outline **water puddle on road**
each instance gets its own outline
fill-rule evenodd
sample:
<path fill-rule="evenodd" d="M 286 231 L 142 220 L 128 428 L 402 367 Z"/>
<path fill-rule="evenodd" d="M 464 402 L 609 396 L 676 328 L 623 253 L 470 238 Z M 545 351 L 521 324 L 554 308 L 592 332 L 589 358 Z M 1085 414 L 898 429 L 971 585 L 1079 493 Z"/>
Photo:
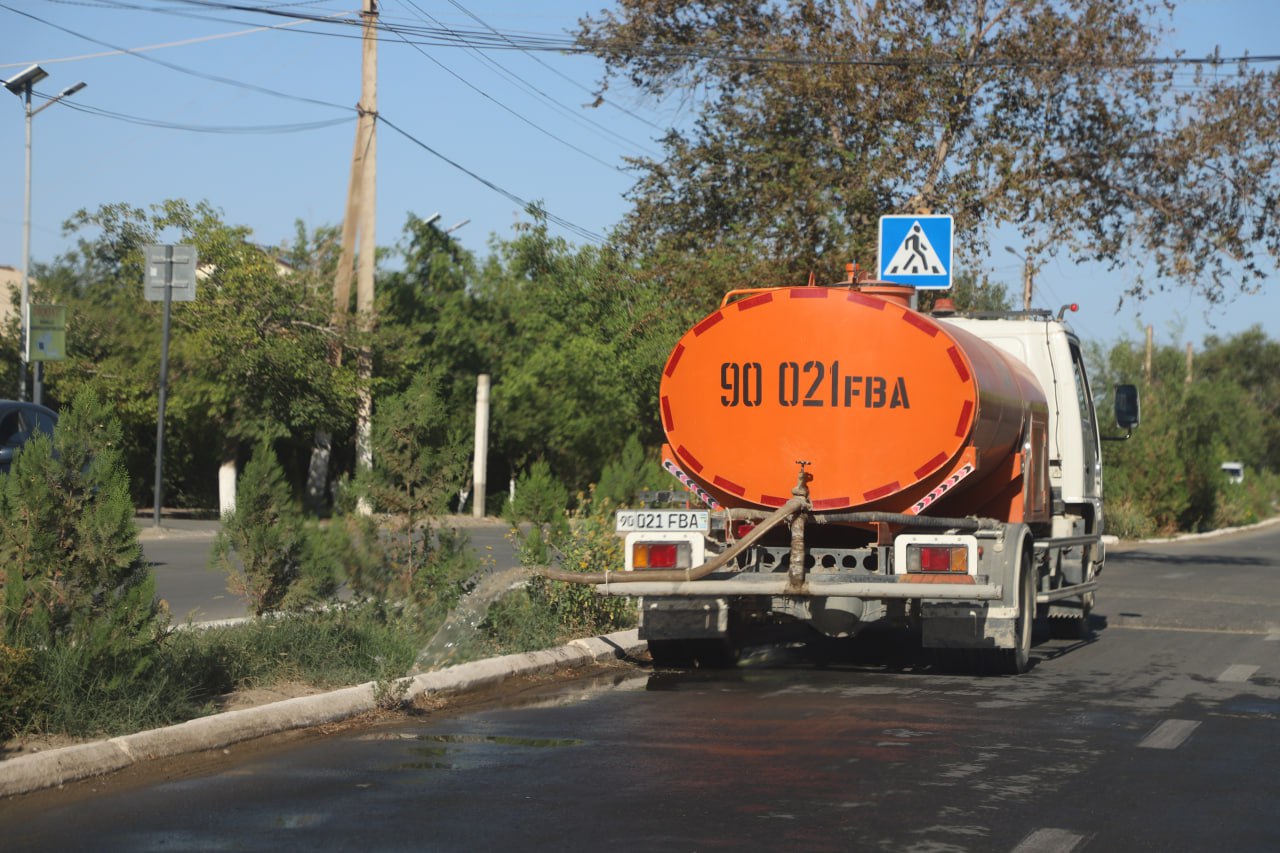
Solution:
<path fill-rule="evenodd" d="M 472 748 L 478 746 L 496 746 L 532 749 L 553 749 L 580 746 L 586 742 L 579 739 L 541 738 L 529 738 L 506 736 L 454 734 L 420 735 L 412 739 L 428 745 L 410 747 L 408 751 L 415 759 L 396 764 L 394 770 L 454 770 L 464 766 L 477 766 L 489 763 L 489 757 Z"/>

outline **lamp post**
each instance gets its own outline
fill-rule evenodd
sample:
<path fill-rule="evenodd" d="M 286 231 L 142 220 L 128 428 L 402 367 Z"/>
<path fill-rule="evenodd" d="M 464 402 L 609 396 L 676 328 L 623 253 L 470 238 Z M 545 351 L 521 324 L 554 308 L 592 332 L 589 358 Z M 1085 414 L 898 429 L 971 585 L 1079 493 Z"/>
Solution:
<path fill-rule="evenodd" d="M 83 82 L 77 82 L 34 110 L 32 108 L 32 93 L 34 85 L 48 77 L 48 72 L 38 65 L 33 65 L 3 83 L 5 88 L 23 99 L 25 110 L 25 186 L 23 232 L 23 262 L 21 282 L 21 355 L 19 369 L 19 400 L 26 400 L 28 343 L 30 335 L 30 323 L 29 312 L 30 290 L 29 271 L 30 263 L 31 200 L 32 158 L 32 119 L 39 112 L 84 88 L 87 84 Z M 38 363 L 34 386 L 34 402 L 42 403 L 42 381 Z"/>
<path fill-rule="evenodd" d="M 1023 299 L 1024 311 L 1030 311 L 1032 303 L 1033 281 L 1033 271 L 1031 261 L 1012 248 L 1006 245 L 1005 250 L 1016 257 L 1023 261 L 1024 273 L 1023 284 L 1024 288 Z"/>

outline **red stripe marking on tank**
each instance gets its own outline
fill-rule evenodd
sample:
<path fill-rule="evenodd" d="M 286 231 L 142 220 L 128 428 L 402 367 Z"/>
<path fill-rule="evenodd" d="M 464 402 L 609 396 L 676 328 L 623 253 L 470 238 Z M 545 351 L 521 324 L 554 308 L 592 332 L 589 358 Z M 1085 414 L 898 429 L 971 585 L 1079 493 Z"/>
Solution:
<path fill-rule="evenodd" d="M 668 378 L 672 376 L 685 350 L 683 344 L 678 344 L 669 359 L 664 372 Z"/>
<path fill-rule="evenodd" d="M 899 491 L 900 487 L 899 482 L 895 481 L 864 493 L 864 500 L 868 501 L 872 501 Z"/>
<path fill-rule="evenodd" d="M 959 420 L 957 424 L 955 435 L 958 437 L 963 437 L 967 434 L 974 403 L 970 400 L 965 400 L 961 412 Z"/>
<path fill-rule="evenodd" d="M 967 382 L 970 378 L 970 374 L 963 358 L 956 347 L 954 346 L 948 348 L 947 352 L 962 382 Z"/>
<path fill-rule="evenodd" d="M 812 501 L 813 509 L 819 510 L 846 507 L 850 505 L 852 502 L 848 496 L 844 497 Z"/>
<path fill-rule="evenodd" d="M 743 311 L 772 301 L 773 297 L 773 293 L 763 293 L 742 300 L 736 303 L 739 310 Z"/>
<path fill-rule="evenodd" d="M 716 475 L 713 480 L 715 485 L 723 489 L 739 496 L 745 495 L 746 488 L 741 486 L 718 475 Z"/>
<path fill-rule="evenodd" d="M 850 291 L 847 296 L 848 301 L 856 303 L 860 305 L 878 310 L 883 310 L 887 303 L 883 300 L 877 298 L 873 298 L 854 291 Z"/>
<path fill-rule="evenodd" d="M 767 506 L 780 507 L 785 504 L 787 499 L 782 497 L 767 495 L 762 495 L 759 502 L 762 504 Z"/>
<path fill-rule="evenodd" d="M 940 452 L 919 468 L 914 472 L 917 479 L 922 478 L 938 468 L 947 458 L 945 453 Z"/>
<path fill-rule="evenodd" d="M 932 337 L 936 336 L 940 329 L 924 318 L 910 311 L 903 313 L 903 319 L 909 324 Z"/>
<path fill-rule="evenodd" d="M 667 433 L 672 432 L 674 428 L 672 415 L 668 396 L 661 396 L 661 405 L 664 427 Z"/>
<path fill-rule="evenodd" d="M 699 336 L 719 322 L 723 319 L 723 314 L 720 310 L 712 314 L 699 323 L 693 329 L 695 336 Z"/>
<path fill-rule="evenodd" d="M 689 452 L 685 446 L 681 445 L 677 449 L 677 454 L 682 459 L 688 463 L 689 467 L 693 469 L 696 473 L 700 473 L 704 466 Z"/>
<path fill-rule="evenodd" d="M 827 298 L 830 291 L 826 288 L 820 287 L 807 287 L 803 288 L 795 288 L 790 291 L 790 297 L 794 299 L 813 298 Z"/>

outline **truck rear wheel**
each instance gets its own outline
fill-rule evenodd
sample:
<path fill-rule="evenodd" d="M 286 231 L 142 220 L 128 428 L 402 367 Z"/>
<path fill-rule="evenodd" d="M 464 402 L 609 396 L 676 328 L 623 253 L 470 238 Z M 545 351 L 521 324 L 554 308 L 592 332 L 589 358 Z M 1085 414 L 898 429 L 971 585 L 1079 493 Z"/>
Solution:
<path fill-rule="evenodd" d="M 989 669 L 995 673 L 1015 675 L 1025 673 L 1030 667 L 1030 654 L 1036 610 L 1036 598 L 1035 567 L 1030 549 L 1025 549 L 1020 560 L 1018 576 L 1017 614 L 1014 627 L 1015 643 L 1014 648 L 987 650 L 985 656 Z"/>

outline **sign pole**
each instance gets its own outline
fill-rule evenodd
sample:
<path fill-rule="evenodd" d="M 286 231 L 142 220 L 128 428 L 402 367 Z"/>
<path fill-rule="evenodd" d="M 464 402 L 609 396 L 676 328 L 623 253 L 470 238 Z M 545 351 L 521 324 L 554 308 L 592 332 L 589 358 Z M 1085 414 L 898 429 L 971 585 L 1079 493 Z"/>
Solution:
<path fill-rule="evenodd" d="M 167 383 L 173 272 L 173 246 L 165 246 L 165 261 L 161 361 L 160 370 L 156 450 L 153 525 L 158 528 L 161 526 L 161 515 L 163 478 L 164 423 L 167 398 Z"/>

